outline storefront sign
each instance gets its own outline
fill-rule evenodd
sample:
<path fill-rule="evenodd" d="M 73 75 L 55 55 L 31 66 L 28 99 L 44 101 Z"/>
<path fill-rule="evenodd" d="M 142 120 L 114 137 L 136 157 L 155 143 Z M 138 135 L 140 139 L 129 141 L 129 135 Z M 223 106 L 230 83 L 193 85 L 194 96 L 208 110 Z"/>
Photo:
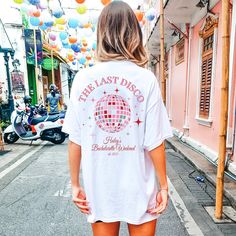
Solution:
<path fill-rule="evenodd" d="M 36 53 L 37 55 L 37 64 L 40 65 L 41 65 L 43 60 L 42 55 L 42 41 L 41 34 L 40 30 L 35 30 L 35 35 L 36 37 L 34 39 L 34 30 L 30 29 L 25 29 L 24 32 L 25 38 L 26 56 L 27 63 L 30 64 L 35 65 L 36 59 Z M 36 43 L 37 52 L 35 52 L 35 45 Z"/>
<path fill-rule="evenodd" d="M 42 68 L 46 70 L 52 70 L 52 67 L 57 70 L 59 65 L 59 61 L 57 59 L 53 59 L 53 62 L 51 58 L 45 58 L 44 60 L 43 58 Z"/>
<path fill-rule="evenodd" d="M 13 92 L 23 92 L 25 91 L 24 78 L 24 73 L 19 71 L 13 71 L 12 73 L 11 71 L 12 87 Z"/>

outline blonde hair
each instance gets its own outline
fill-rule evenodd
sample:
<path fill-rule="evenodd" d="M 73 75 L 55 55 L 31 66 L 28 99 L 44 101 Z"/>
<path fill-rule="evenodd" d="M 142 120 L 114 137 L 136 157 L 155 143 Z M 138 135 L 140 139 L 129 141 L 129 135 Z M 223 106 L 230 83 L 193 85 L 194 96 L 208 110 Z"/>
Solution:
<path fill-rule="evenodd" d="M 133 11 L 129 5 L 121 1 L 114 1 L 106 6 L 102 11 L 98 21 L 97 36 L 97 57 L 98 61 L 123 60 L 128 60 L 133 62 L 140 66 L 144 66 L 148 61 L 146 52 L 143 45 L 143 39 L 142 32 L 137 19 Z"/>

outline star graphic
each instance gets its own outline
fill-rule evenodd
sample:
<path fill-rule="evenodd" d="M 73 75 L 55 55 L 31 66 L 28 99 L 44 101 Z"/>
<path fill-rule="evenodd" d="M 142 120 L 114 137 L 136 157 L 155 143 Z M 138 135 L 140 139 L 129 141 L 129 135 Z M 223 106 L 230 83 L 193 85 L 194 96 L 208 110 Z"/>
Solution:
<path fill-rule="evenodd" d="M 119 92 L 118 88 L 116 88 L 115 91 L 117 94 Z"/>
<path fill-rule="evenodd" d="M 142 122 L 139 118 L 135 121 L 133 122 L 137 123 L 138 127 Z"/>

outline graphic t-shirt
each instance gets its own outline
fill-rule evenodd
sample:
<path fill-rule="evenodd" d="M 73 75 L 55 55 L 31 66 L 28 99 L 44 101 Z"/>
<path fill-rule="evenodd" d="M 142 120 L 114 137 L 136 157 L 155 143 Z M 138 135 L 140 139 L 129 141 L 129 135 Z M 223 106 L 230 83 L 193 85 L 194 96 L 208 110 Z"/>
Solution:
<path fill-rule="evenodd" d="M 147 152 L 159 146 L 167 138 L 172 136 L 172 132 L 170 126 L 166 110 L 163 104 L 159 87 L 157 80 L 153 73 L 146 69 L 142 68 L 131 62 L 127 61 L 111 61 L 109 62 L 102 62 L 91 68 L 84 69 L 78 73 L 74 80 L 72 88 L 70 102 L 63 127 L 63 131 L 69 134 L 69 139 L 75 143 L 81 145 L 82 155 L 81 165 L 85 192 L 91 209 L 91 213 L 88 217 L 88 222 L 92 223 L 100 220 L 104 222 L 124 221 L 133 224 L 141 224 L 159 217 L 146 213 L 147 209 L 155 207 L 157 190 L 157 186 L 154 167 Z"/>

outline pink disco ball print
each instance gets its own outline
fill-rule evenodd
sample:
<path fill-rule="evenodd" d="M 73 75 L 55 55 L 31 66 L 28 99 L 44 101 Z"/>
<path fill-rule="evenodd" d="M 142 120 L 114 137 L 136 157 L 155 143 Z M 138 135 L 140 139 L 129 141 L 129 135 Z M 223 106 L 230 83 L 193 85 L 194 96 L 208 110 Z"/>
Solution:
<path fill-rule="evenodd" d="M 129 104 L 125 101 L 125 99 L 120 96 L 116 95 L 106 95 L 99 100 L 96 105 L 95 112 L 94 114 L 96 123 L 103 131 L 110 133 L 114 133 L 122 131 L 129 123 L 130 122 L 131 112 Z"/>

